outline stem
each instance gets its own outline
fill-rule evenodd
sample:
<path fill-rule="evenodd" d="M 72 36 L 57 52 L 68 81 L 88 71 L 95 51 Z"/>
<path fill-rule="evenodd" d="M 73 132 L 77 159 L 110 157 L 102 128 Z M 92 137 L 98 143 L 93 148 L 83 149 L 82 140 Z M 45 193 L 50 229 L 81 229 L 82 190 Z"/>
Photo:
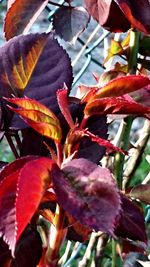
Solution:
<path fill-rule="evenodd" d="M 130 47 L 129 54 L 128 69 L 128 73 L 133 74 L 135 74 L 137 70 L 137 61 L 139 46 L 140 32 L 139 32 L 135 30 L 131 30 L 130 33 L 130 41 L 129 45 Z"/>
<path fill-rule="evenodd" d="M 19 155 L 15 146 L 13 142 L 10 134 L 9 133 L 5 133 L 5 136 L 10 147 L 15 157 L 15 158 L 19 158 Z"/>
<path fill-rule="evenodd" d="M 55 217 L 56 221 L 56 225 L 51 225 L 50 231 L 49 236 L 50 234 L 48 249 L 46 255 L 46 267 L 56 267 L 58 266 L 59 254 L 60 247 L 62 244 L 66 236 L 67 232 L 67 228 L 64 228 L 65 212 L 59 205 L 57 205 L 56 210 Z"/>
<path fill-rule="evenodd" d="M 57 163 L 60 168 L 63 160 L 63 151 L 62 146 L 60 142 L 55 142 L 57 153 Z"/>
<path fill-rule="evenodd" d="M 132 117 L 128 117 L 124 119 L 123 119 L 120 126 L 121 127 L 120 140 L 120 144 L 117 145 L 120 145 L 122 149 L 127 151 L 128 150 L 130 133 L 131 128 L 133 120 L 133 118 Z M 124 154 L 118 152 L 115 156 L 114 167 L 114 173 L 117 180 L 118 186 L 121 190 L 122 189 L 123 171 L 125 156 Z"/>
<path fill-rule="evenodd" d="M 116 267 L 116 242 L 113 238 L 112 240 L 112 266 L 110 267 Z"/>
<path fill-rule="evenodd" d="M 139 43 L 140 33 L 134 30 L 131 30 L 130 33 L 130 41 L 129 45 L 130 47 L 129 54 L 128 69 L 128 73 L 133 74 L 135 74 L 137 69 L 137 59 L 138 55 Z M 120 135 L 120 139 L 119 141 L 122 149 L 127 150 L 128 150 L 129 142 L 129 137 L 133 119 L 132 117 L 128 117 L 124 119 L 121 126 L 122 127 Z M 125 156 L 119 153 L 116 153 L 114 164 L 114 171 L 116 178 L 118 182 L 118 186 L 121 190 L 122 189 L 123 173 L 123 171 Z"/>
<path fill-rule="evenodd" d="M 97 267 L 101 266 L 102 261 L 104 253 L 105 248 L 108 240 L 108 235 L 104 234 L 102 234 L 98 239 L 96 248 L 95 263 L 95 267 Z"/>
<path fill-rule="evenodd" d="M 145 122 L 139 138 L 137 142 L 134 145 L 134 147 L 132 155 L 129 159 L 125 170 L 124 173 L 124 177 L 123 181 L 124 189 L 126 189 L 130 183 L 131 180 L 141 161 L 143 153 L 148 142 L 150 134 L 150 123 L 147 119 Z"/>
<path fill-rule="evenodd" d="M 82 130 L 84 129 L 87 123 L 89 117 L 84 116 L 80 124 L 79 129 Z"/>
<path fill-rule="evenodd" d="M 82 259 L 79 263 L 78 266 L 81 267 L 86 267 L 88 266 L 91 259 L 92 251 L 94 247 L 95 243 L 96 244 L 99 234 L 100 233 L 94 233 L 94 231 L 91 235 L 86 251 Z"/>

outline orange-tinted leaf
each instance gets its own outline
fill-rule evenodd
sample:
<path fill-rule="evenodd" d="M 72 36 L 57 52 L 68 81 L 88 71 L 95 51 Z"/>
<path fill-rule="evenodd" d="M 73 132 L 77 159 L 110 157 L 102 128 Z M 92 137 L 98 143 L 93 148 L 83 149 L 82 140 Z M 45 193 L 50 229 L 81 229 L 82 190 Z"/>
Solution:
<path fill-rule="evenodd" d="M 129 194 L 132 197 L 136 199 L 138 199 L 143 202 L 147 204 L 150 204 L 150 185 L 148 184 L 141 184 L 139 185 L 138 185 L 134 187 L 133 188 Z"/>
<path fill-rule="evenodd" d="M 22 33 L 26 34 L 29 30 L 34 22 L 45 7 L 47 5 L 48 1 L 49 0 L 29 0 L 31 1 L 25 0 L 14 0 L 16 1 L 11 1 L 8 3 L 9 9 L 6 15 L 4 27 L 5 36 L 7 40 L 8 40 L 13 37 Z"/>
<path fill-rule="evenodd" d="M 115 0 L 115 1 L 119 6 L 122 11 L 130 22 L 132 26 L 145 33 L 148 34 L 150 33 L 150 15 L 149 17 L 150 11 L 150 4 L 148 0 L 142 0 L 138 1 L 130 0 Z"/>
<path fill-rule="evenodd" d="M 96 114 L 133 114 L 141 116 L 145 116 L 145 114 L 149 114 L 150 112 L 150 107 L 146 107 L 132 100 L 132 101 L 123 97 L 105 97 L 107 98 L 102 98 L 94 100 L 88 103 L 87 104 L 84 110 L 84 112 L 86 116 L 90 116 Z"/>
<path fill-rule="evenodd" d="M 5 172 L 6 176 L 2 180 L 1 178 L 0 189 L 0 234 L 8 244 L 13 256 L 14 254 L 16 243 L 38 207 L 43 196 L 51 181 L 49 173 L 52 167 L 53 161 L 47 158 L 38 158 L 28 162 L 22 166 L 22 161 L 19 169 L 19 160 L 15 161 L 12 165 L 6 167 L 6 173 L 4 169 L 1 173 L 2 178 Z M 10 170 L 14 170 L 12 174 L 10 174 Z"/>
<path fill-rule="evenodd" d="M 74 127 L 74 122 L 71 115 L 69 110 L 68 97 L 68 90 L 64 88 L 65 89 L 58 90 L 57 93 L 57 99 L 60 110 L 67 122 L 71 129 L 72 128 Z"/>
<path fill-rule="evenodd" d="M 59 121 L 52 111 L 50 111 L 47 107 L 40 103 L 32 99 L 26 98 L 22 99 L 16 98 L 8 98 L 10 99 L 5 99 L 9 102 L 19 106 L 19 108 L 16 108 L 10 107 L 10 109 L 22 116 L 26 123 L 27 123 L 34 129 L 41 134 L 48 137 L 58 141 L 59 140 L 61 139 L 62 133 Z"/>
<path fill-rule="evenodd" d="M 93 101 L 91 100 L 96 99 L 104 97 L 108 97 L 121 96 L 125 94 L 133 92 L 140 89 L 145 86 L 149 84 L 150 84 L 150 80 L 148 77 L 137 75 L 128 75 L 130 76 L 125 76 L 116 78 L 111 81 L 104 86 L 100 88 L 95 92 L 91 95 L 91 91 L 88 92 L 84 99 L 84 102 Z"/>

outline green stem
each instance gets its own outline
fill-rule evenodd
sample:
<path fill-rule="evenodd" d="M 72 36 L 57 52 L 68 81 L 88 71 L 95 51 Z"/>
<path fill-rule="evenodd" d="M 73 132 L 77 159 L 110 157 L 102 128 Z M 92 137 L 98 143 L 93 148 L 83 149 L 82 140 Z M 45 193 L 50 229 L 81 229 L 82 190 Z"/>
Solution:
<path fill-rule="evenodd" d="M 137 70 L 137 61 L 139 46 L 140 34 L 141 33 L 135 30 L 131 30 L 130 35 L 129 52 L 128 69 L 128 73 L 133 74 L 135 74 Z"/>
<path fill-rule="evenodd" d="M 110 267 L 116 267 L 116 255 L 117 257 L 116 252 L 116 242 L 113 238 L 112 241 L 112 266 Z"/>
<path fill-rule="evenodd" d="M 129 52 L 128 71 L 128 73 L 132 74 L 136 74 L 137 66 L 137 59 L 138 55 L 139 43 L 140 33 L 134 30 L 131 30 L 130 35 L 130 40 L 129 47 L 130 45 Z M 120 145 L 122 149 L 127 150 L 128 150 L 129 144 L 129 137 L 133 120 L 133 117 L 128 117 L 124 119 L 121 126 L 122 127 L 120 137 Z M 121 190 L 122 188 L 123 176 L 123 171 L 125 156 L 119 153 L 116 153 L 114 164 L 114 173 L 116 177 L 118 184 L 118 186 Z"/>
<path fill-rule="evenodd" d="M 121 129 L 120 142 L 119 146 L 120 145 L 122 149 L 128 151 L 129 145 L 130 132 L 133 120 L 133 118 L 132 117 L 128 117 L 124 119 L 123 120 L 121 124 L 122 130 Z M 118 185 L 119 189 L 122 189 L 123 173 L 123 169 L 124 165 L 125 155 L 122 154 L 118 152 L 115 156 L 114 169 L 114 173 L 117 180 Z"/>

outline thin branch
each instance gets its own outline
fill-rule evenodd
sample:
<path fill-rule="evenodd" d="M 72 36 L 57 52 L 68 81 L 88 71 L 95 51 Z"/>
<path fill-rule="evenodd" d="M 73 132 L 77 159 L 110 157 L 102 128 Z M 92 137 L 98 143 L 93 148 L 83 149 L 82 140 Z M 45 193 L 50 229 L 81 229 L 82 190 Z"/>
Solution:
<path fill-rule="evenodd" d="M 11 135 L 9 133 L 5 133 L 5 136 L 10 147 L 15 157 L 15 158 L 19 158 L 19 155 L 17 150 L 13 142 Z"/>
<path fill-rule="evenodd" d="M 102 260 L 103 258 L 104 252 L 108 239 L 108 235 L 104 234 L 102 234 L 98 239 L 96 248 L 95 261 L 95 267 L 100 267 L 101 265 Z"/>
<path fill-rule="evenodd" d="M 76 242 L 72 253 L 70 258 L 65 264 L 63 267 L 69 267 L 72 262 L 77 256 L 83 246 L 84 245 L 78 242 Z"/>
<path fill-rule="evenodd" d="M 83 257 L 81 261 L 80 261 L 78 266 L 81 267 L 87 267 L 90 261 L 92 252 L 93 249 L 95 244 L 96 244 L 99 234 L 100 233 L 92 233 L 88 244 L 87 248 Z"/>
<path fill-rule="evenodd" d="M 129 184 L 133 175 L 138 167 L 141 161 L 142 156 L 146 146 L 149 139 L 150 133 L 150 122 L 147 120 L 146 120 L 143 127 L 142 132 L 141 131 L 140 137 L 134 146 L 135 148 L 133 150 L 132 156 L 130 157 L 126 168 L 124 172 L 123 185 L 124 188 L 126 188 Z"/>
<path fill-rule="evenodd" d="M 63 255 L 59 261 L 58 264 L 60 267 L 62 265 L 63 266 L 67 260 L 68 258 L 72 243 L 69 239 L 66 245 L 65 251 Z"/>

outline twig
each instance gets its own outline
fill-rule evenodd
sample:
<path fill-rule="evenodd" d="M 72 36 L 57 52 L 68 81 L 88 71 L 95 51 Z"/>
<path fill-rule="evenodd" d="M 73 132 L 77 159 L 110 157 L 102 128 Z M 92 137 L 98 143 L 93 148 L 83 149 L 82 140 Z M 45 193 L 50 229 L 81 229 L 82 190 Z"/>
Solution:
<path fill-rule="evenodd" d="M 126 168 L 124 172 L 123 184 L 123 188 L 127 188 L 127 187 L 129 184 L 132 177 L 139 165 L 140 164 L 143 153 L 148 141 L 150 134 L 150 122 L 147 120 L 146 120 L 143 127 L 142 132 L 140 135 L 140 137 L 134 146 L 133 153 L 131 157 L 130 157 Z"/>
<path fill-rule="evenodd" d="M 63 255 L 59 261 L 58 264 L 58 266 L 64 265 L 67 260 L 71 247 L 72 243 L 69 239 L 66 245 L 65 251 Z"/>
<path fill-rule="evenodd" d="M 95 261 L 95 267 L 99 267 L 101 266 L 101 262 L 102 262 L 104 252 L 108 239 L 108 235 L 104 234 L 102 234 L 98 239 L 96 248 Z"/>
<path fill-rule="evenodd" d="M 63 267 L 69 267 L 71 263 L 77 256 L 83 245 L 84 244 L 82 244 L 78 242 L 77 241 L 74 247 L 73 251 L 70 258 Z"/>
<path fill-rule="evenodd" d="M 118 145 L 124 150 L 128 150 L 129 142 L 129 136 L 133 120 L 133 118 L 132 117 L 128 117 L 124 119 L 123 120 L 121 124 L 120 137 L 119 141 L 118 139 L 119 144 Z M 117 180 L 118 186 L 121 190 L 122 189 L 123 173 L 124 161 L 125 157 L 124 155 L 120 153 L 116 153 L 115 157 L 114 166 L 114 173 Z"/>
<path fill-rule="evenodd" d="M 143 181 L 142 184 L 146 184 L 150 182 L 150 171 Z"/>
<path fill-rule="evenodd" d="M 80 261 L 78 266 L 81 267 L 87 267 L 89 262 L 91 258 L 92 251 L 94 247 L 94 246 L 97 241 L 99 234 L 100 233 L 92 233 L 90 239 L 85 253 L 81 261 Z"/>
<path fill-rule="evenodd" d="M 13 142 L 11 135 L 9 133 L 5 133 L 5 136 L 10 147 L 15 157 L 15 158 L 19 158 L 19 155 L 17 150 Z"/>

